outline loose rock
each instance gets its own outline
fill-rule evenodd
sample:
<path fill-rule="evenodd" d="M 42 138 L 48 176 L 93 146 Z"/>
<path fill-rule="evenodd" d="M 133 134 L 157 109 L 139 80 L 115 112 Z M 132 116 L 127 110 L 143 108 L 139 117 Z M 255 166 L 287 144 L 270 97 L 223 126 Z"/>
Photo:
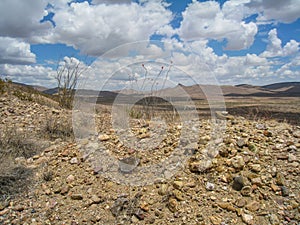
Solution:
<path fill-rule="evenodd" d="M 249 225 L 252 225 L 254 223 L 253 218 L 253 216 L 252 215 L 243 213 L 242 216 L 242 218 L 243 222 L 244 222 Z"/>
<path fill-rule="evenodd" d="M 100 141 L 108 141 L 110 138 L 110 136 L 106 134 L 100 134 L 102 135 L 98 135 L 100 136 L 98 137 Z"/>
<path fill-rule="evenodd" d="M 83 198 L 84 197 L 80 194 L 72 194 L 71 197 L 72 200 L 82 200 Z"/>
<path fill-rule="evenodd" d="M 286 197 L 289 196 L 289 191 L 287 187 L 285 186 L 281 186 L 281 190 L 282 196 Z"/>
<path fill-rule="evenodd" d="M 236 177 L 234 178 L 232 188 L 237 191 L 243 190 L 242 189 L 244 186 L 244 178 L 241 176 Z"/>
<path fill-rule="evenodd" d="M 260 203 L 256 201 L 254 201 L 250 202 L 250 203 L 246 205 L 246 209 L 248 209 L 248 210 L 253 212 L 259 210 L 260 206 Z"/>
<path fill-rule="evenodd" d="M 244 167 L 245 163 L 243 157 L 238 155 L 239 156 L 237 156 L 233 158 L 232 158 L 231 162 L 232 166 L 236 169 L 242 169 Z"/>
<path fill-rule="evenodd" d="M 71 164 L 78 164 L 78 159 L 75 157 L 73 157 L 70 161 Z"/>
<path fill-rule="evenodd" d="M 244 186 L 241 191 L 241 194 L 244 196 L 250 196 L 251 192 L 252 192 L 252 190 L 250 186 Z"/>
<path fill-rule="evenodd" d="M 206 190 L 210 191 L 214 190 L 215 186 L 213 183 L 207 182 L 206 185 Z"/>

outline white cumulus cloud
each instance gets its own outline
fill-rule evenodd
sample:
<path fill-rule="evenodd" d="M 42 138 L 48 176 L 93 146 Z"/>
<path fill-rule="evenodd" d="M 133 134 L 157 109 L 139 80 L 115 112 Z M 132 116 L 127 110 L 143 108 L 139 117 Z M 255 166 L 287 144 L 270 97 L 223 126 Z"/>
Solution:
<path fill-rule="evenodd" d="M 51 22 L 39 23 L 47 13 L 44 8 L 47 6 L 47 2 L 43 0 L 35 1 L 37 0 L 28 0 L 24 1 L 16 0 L 0 0 L 0 36 L 16 37 L 29 38 L 35 35 L 43 35 L 46 31 L 52 27 Z"/>
<path fill-rule="evenodd" d="M 14 81 L 27 84 L 40 85 L 47 87 L 55 87 L 56 83 L 54 77 L 56 73 L 53 69 L 39 65 L 17 65 L 3 64 L 1 65 L 0 66 L 0 73 L 3 74 Z"/>
<path fill-rule="evenodd" d="M 7 64 L 5 63 L 14 64 L 26 64 L 35 63 L 36 61 L 36 56 L 35 54 L 31 52 L 29 44 L 14 38 L 4 37 L 0 37 L 0 64 Z"/>
<path fill-rule="evenodd" d="M 126 4 L 103 4 L 91 5 L 86 2 L 78 3 L 73 3 L 66 9 L 58 10 L 56 11 L 53 19 L 56 25 L 52 32 L 44 40 L 53 43 L 57 42 L 64 43 L 82 51 L 84 53 L 91 55 L 100 55 L 107 50 L 126 43 L 143 40 L 148 40 L 150 36 L 160 29 L 162 27 L 170 23 L 172 19 L 172 13 L 165 8 L 160 2 L 151 1 L 141 5 L 136 3 Z"/>
<path fill-rule="evenodd" d="M 287 56 L 292 55 L 298 52 L 299 52 L 299 44 L 298 42 L 294 40 L 290 40 L 286 45 L 282 47 L 282 41 L 278 38 L 277 33 L 277 29 L 273 29 L 269 32 L 268 37 L 268 44 L 266 49 L 261 55 L 261 56 L 266 57 L 274 57 Z"/>
<path fill-rule="evenodd" d="M 277 1 L 271 0 L 251 0 L 250 2 L 245 5 L 250 9 L 255 11 L 259 13 L 258 21 L 262 22 L 266 22 L 274 20 L 285 23 L 290 23 L 296 20 L 300 17 L 300 4 L 299 0 L 275 0 Z"/>
<path fill-rule="evenodd" d="M 255 23 L 246 23 L 242 21 L 244 14 L 236 16 L 234 16 L 230 13 L 231 9 L 238 9 L 237 5 L 233 4 L 228 6 L 227 4 L 225 13 L 221 10 L 219 3 L 211 1 L 205 2 L 201 2 L 195 1 L 190 4 L 182 14 L 183 18 L 179 30 L 179 36 L 185 40 L 197 40 L 202 38 L 205 39 L 213 39 L 221 41 L 221 40 L 226 39 L 227 43 L 226 49 L 231 50 L 237 50 L 249 48 L 253 44 L 254 38 L 257 32 L 257 27 Z"/>
<path fill-rule="evenodd" d="M 131 0 L 93 0 L 92 3 L 95 4 L 130 4 L 131 2 Z"/>

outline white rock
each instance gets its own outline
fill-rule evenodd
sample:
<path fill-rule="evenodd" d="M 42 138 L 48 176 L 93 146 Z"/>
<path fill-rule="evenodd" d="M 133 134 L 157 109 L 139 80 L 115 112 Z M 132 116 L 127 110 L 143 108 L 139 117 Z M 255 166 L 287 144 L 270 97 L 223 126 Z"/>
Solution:
<path fill-rule="evenodd" d="M 289 154 L 288 157 L 288 161 L 291 162 L 297 161 L 297 157 L 295 155 L 291 154 Z"/>
<path fill-rule="evenodd" d="M 215 186 L 213 183 L 207 182 L 206 185 L 206 190 L 210 191 L 214 190 Z"/>
<path fill-rule="evenodd" d="M 78 159 L 75 157 L 71 159 L 70 162 L 72 164 L 78 164 Z"/>
<path fill-rule="evenodd" d="M 75 177 L 73 175 L 69 175 L 66 179 L 67 182 L 70 183 L 75 180 Z"/>
<path fill-rule="evenodd" d="M 253 224 L 253 216 L 252 215 L 243 213 L 242 216 L 243 223 L 244 222 L 247 224 Z"/>

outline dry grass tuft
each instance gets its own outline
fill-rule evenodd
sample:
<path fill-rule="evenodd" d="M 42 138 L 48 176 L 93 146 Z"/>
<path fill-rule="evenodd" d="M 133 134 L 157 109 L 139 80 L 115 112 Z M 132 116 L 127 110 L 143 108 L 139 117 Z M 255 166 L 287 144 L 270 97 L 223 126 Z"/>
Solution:
<path fill-rule="evenodd" d="M 74 139 L 74 135 L 73 131 L 72 122 L 71 118 L 62 117 L 60 118 L 53 116 L 46 120 L 44 127 L 43 126 L 42 133 L 47 139 L 54 140 L 60 138 L 63 140 L 72 140 Z"/>

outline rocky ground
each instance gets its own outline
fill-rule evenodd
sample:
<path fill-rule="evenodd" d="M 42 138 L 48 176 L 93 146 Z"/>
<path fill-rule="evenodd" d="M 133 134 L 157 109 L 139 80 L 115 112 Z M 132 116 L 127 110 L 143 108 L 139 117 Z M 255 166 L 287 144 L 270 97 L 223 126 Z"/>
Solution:
<path fill-rule="evenodd" d="M 255 224 L 259 225 L 278 224 L 300 224 L 300 184 L 299 180 L 300 144 L 300 126 L 272 121 L 251 121 L 239 116 L 223 116 L 222 120 L 226 121 L 226 129 L 221 139 L 211 136 L 211 120 L 202 120 L 198 123 L 182 124 L 178 123 L 168 124 L 164 127 L 161 123 L 132 118 L 130 135 L 137 137 L 133 143 L 135 148 L 127 147 L 119 132 L 110 125 L 110 110 L 102 110 L 97 116 L 97 134 L 93 137 L 75 141 L 70 131 L 70 111 L 21 100 L 15 97 L 1 97 L 0 104 L 2 149 L 12 143 L 3 140 L 7 137 L 21 137 L 21 141 L 13 141 L 19 145 L 31 143 L 19 154 L 10 154 L 10 161 L 2 160 L 0 179 L 1 192 L 0 213 L 0 224 L 206 224 L 224 225 L 229 224 Z M 154 173 L 157 179 L 150 174 L 154 171 L 145 171 L 145 179 L 147 185 L 135 186 L 130 181 L 134 180 L 133 174 L 141 168 L 154 164 L 158 164 L 175 151 L 176 147 L 182 148 L 186 161 L 174 170 L 171 178 L 159 177 L 164 172 Z M 101 158 L 105 153 L 124 163 L 116 164 Z M 193 132 L 185 134 L 187 142 L 179 141 L 185 126 L 190 127 Z M 219 150 L 218 154 L 209 155 L 206 149 L 210 146 Z M 160 141 L 158 145 L 152 145 L 157 137 Z M 152 146 L 151 151 L 143 150 L 146 146 Z M 14 131 L 15 135 L 9 136 Z"/>

